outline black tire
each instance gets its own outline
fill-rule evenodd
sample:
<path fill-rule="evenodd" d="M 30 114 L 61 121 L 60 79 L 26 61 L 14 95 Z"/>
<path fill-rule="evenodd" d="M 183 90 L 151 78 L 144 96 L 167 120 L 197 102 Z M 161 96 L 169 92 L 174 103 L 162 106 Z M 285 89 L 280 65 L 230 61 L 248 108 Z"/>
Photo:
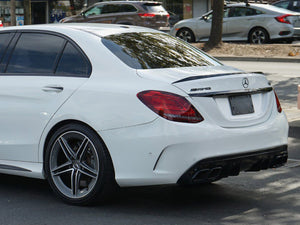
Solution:
<path fill-rule="evenodd" d="M 253 29 L 249 32 L 249 42 L 252 44 L 264 44 L 269 43 L 269 36 L 268 32 L 263 28 L 257 27 Z"/>
<path fill-rule="evenodd" d="M 193 32 L 193 31 L 188 28 L 181 28 L 176 34 L 176 36 L 185 41 L 190 43 L 195 42 L 195 36 Z"/>
<path fill-rule="evenodd" d="M 106 200 L 109 195 L 115 186 L 114 173 L 111 159 L 107 150 L 98 135 L 89 127 L 79 124 L 68 124 L 59 128 L 52 136 L 46 147 L 44 169 L 49 183 L 55 194 L 59 196 L 64 201 L 70 204 L 81 205 L 85 205 Z"/>

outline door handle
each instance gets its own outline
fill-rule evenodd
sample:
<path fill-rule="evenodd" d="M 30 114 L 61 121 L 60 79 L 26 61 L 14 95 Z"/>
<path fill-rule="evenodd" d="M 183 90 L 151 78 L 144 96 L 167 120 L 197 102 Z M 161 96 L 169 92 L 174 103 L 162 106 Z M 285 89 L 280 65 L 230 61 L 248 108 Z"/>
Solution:
<path fill-rule="evenodd" d="M 49 86 L 45 86 L 41 89 L 45 92 L 54 92 L 58 93 L 63 91 L 64 88 L 62 86 L 54 85 L 47 85 Z"/>

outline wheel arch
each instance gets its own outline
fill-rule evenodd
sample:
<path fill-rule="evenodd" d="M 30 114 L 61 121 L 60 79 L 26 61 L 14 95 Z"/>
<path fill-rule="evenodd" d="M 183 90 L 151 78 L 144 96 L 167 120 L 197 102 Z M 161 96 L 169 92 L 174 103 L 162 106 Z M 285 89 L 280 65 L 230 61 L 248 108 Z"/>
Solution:
<path fill-rule="evenodd" d="M 83 122 L 79 120 L 71 119 L 66 119 L 68 120 L 64 120 L 57 123 L 53 126 L 52 127 L 47 134 L 43 145 L 42 151 L 43 157 L 42 155 L 43 161 L 43 173 L 46 178 L 45 167 L 44 169 L 45 163 L 45 158 L 46 154 L 45 154 L 47 146 L 52 136 L 60 127 L 70 124 L 78 124 L 87 127 L 93 131 L 97 136 L 103 145 L 106 151 L 111 163 L 114 174 L 115 177 L 115 171 L 113 162 L 109 151 L 104 141 L 97 131 L 92 127 L 86 123 Z"/>
<path fill-rule="evenodd" d="M 268 40 L 270 41 L 270 33 L 269 32 L 265 27 L 261 26 L 255 26 L 253 27 L 249 30 L 248 35 L 247 41 L 250 42 L 250 35 L 253 30 L 259 28 L 265 30 L 268 36 Z"/>

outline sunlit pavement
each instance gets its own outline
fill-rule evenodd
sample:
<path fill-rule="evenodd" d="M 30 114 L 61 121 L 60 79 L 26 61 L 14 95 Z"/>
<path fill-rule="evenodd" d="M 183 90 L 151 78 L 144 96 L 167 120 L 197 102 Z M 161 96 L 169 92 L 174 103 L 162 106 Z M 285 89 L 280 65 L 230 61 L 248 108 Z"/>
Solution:
<path fill-rule="evenodd" d="M 298 39 L 296 42 L 295 40 L 292 44 L 300 45 L 300 41 Z"/>

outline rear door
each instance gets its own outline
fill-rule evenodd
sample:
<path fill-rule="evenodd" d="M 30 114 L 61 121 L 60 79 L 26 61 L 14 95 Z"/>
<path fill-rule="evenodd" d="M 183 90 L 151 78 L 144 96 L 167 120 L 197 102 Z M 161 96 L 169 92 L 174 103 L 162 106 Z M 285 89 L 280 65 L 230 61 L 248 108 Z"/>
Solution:
<path fill-rule="evenodd" d="M 1 139 L 0 144 L 0 160 L 21 160 L 31 162 L 38 162 L 38 146 L 43 129 L 54 114 L 58 109 L 74 92 L 78 88 L 88 79 L 90 69 L 90 65 L 86 57 L 76 44 L 62 36 L 52 33 L 45 33 L 40 31 L 34 32 L 25 32 L 17 33 L 14 39 L 11 43 L 10 48 L 2 61 L 2 69 L 0 75 L 0 135 Z"/>
<path fill-rule="evenodd" d="M 262 17 L 258 17 L 259 14 L 263 13 L 259 11 L 248 7 L 230 7 L 229 10 L 228 14 L 228 18 L 226 20 L 226 29 L 225 31 L 226 35 L 224 35 L 224 40 L 247 40 L 248 38 L 248 33 L 251 28 L 255 25 L 258 26 L 263 24 L 264 18 Z"/>

